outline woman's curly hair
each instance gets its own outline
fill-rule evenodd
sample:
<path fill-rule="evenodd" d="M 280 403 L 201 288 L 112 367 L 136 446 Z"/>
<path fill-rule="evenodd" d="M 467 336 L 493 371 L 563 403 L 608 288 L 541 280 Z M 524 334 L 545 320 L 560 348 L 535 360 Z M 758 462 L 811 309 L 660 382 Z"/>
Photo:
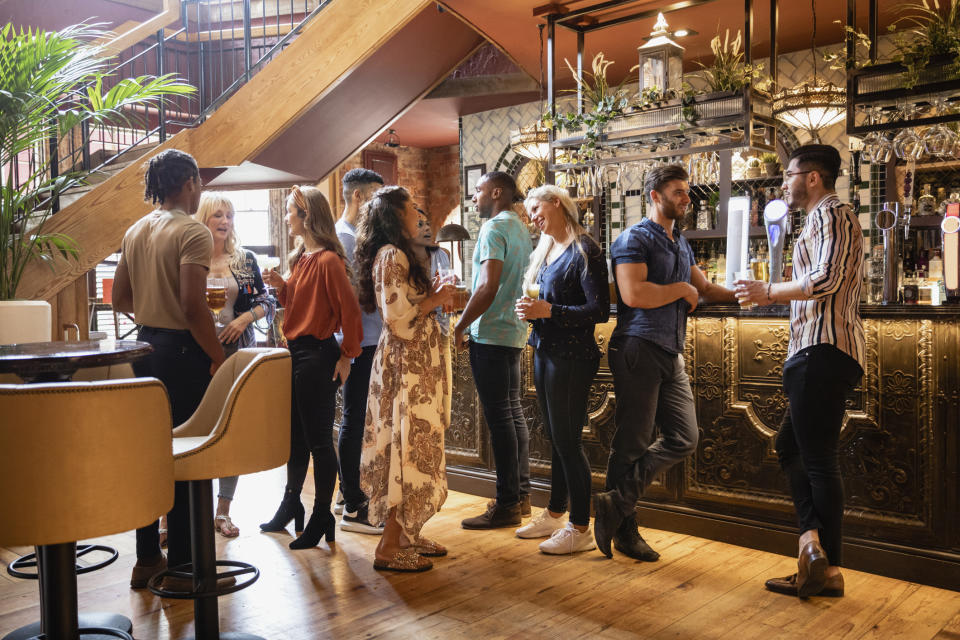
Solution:
<path fill-rule="evenodd" d="M 377 310 L 373 276 L 373 267 L 379 250 L 385 245 L 393 245 L 403 252 L 409 263 L 408 282 L 420 293 L 428 292 L 432 285 L 427 271 L 417 258 L 409 238 L 404 233 L 403 210 L 411 195 L 404 188 L 397 186 L 387 186 L 376 191 L 362 209 L 358 229 L 354 260 L 358 285 L 358 294 L 360 306 L 369 313 Z"/>

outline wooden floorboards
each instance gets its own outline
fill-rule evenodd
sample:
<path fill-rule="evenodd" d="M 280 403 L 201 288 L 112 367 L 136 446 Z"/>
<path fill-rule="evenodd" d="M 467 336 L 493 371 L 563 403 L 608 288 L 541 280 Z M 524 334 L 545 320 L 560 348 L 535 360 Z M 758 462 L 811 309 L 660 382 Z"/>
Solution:
<path fill-rule="evenodd" d="M 375 536 L 338 532 L 337 543 L 305 551 L 288 550 L 289 534 L 260 534 L 256 524 L 270 517 L 282 491 L 283 473 L 279 470 L 241 478 L 233 515 L 242 535 L 232 541 L 217 536 L 219 558 L 249 561 L 261 568 L 261 579 L 251 587 L 220 599 L 221 629 L 256 633 L 270 639 L 361 638 L 604 638 L 767 640 L 823 638 L 836 639 L 960 640 L 960 594 L 860 572 L 845 571 L 847 596 L 840 599 L 814 598 L 806 602 L 764 591 L 764 578 L 792 573 L 796 563 L 790 558 L 680 534 L 646 529 L 644 538 L 662 554 L 659 563 L 640 563 L 616 554 L 611 561 L 594 551 L 571 556 L 552 557 L 539 554 L 536 541 L 518 540 L 511 529 L 486 532 L 462 531 L 458 521 L 483 509 L 485 499 L 452 492 L 443 510 L 428 523 L 424 534 L 450 547 L 450 556 L 436 560 L 434 570 L 417 575 L 380 573 L 371 567 Z M 108 568 L 78 577 L 81 611 L 114 611 L 132 617 L 137 639 L 179 640 L 192 635 L 192 602 L 161 599 L 145 591 L 130 591 L 128 581 L 135 555 L 132 532 L 101 539 L 120 550 L 120 559 Z M 0 636 L 39 617 L 36 581 L 15 580 L 4 572 L 0 577 Z M 0 560 L 5 564 L 27 548 L 0 549 Z M 304 496 L 308 509 L 313 497 Z"/>

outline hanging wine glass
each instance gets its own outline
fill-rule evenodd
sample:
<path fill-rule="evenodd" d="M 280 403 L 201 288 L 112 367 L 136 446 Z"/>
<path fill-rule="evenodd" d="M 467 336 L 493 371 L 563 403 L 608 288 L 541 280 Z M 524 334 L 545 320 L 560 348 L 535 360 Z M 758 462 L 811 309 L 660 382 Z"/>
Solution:
<path fill-rule="evenodd" d="M 894 152 L 899 159 L 906 160 L 912 159 L 917 160 L 926 152 L 923 146 L 923 142 L 916 129 L 908 126 L 900 130 L 894 138 L 893 143 Z M 918 110 L 917 106 L 913 104 L 904 104 L 899 107 L 901 118 L 904 122 L 908 122 L 914 119 Z"/>
<path fill-rule="evenodd" d="M 956 134 L 945 123 L 940 123 L 929 128 L 924 137 L 924 143 L 926 152 L 932 156 L 939 157 L 949 156 L 951 154 L 957 138 Z M 936 116 L 940 117 L 946 114 L 948 104 L 946 98 L 942 96 L 935 96 L 932 101 Z"/>

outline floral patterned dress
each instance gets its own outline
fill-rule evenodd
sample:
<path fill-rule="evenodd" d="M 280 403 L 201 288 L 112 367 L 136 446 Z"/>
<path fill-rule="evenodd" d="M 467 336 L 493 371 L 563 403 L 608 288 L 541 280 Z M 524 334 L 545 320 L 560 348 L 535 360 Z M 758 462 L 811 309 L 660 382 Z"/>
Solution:
<path fill-rule="evenodd" d="M 373 278 L 377 304 L 384 321 L 372 368 L 360 469 L 361 487 L 369 497 L 369 518 L 371 522 L 385 521 L 391 508 L 396 507 L 396 517 L 409 541 L 416 540 L 424 523 L 439 510 L 447 495 L 444 447 L 444 434 L 449 422 L 444 399 L 449 393 L 450 382 L 438 324 L 432 314 L 420 314 L 418 304 L 427 294 L 418 294 L 408 281 L 409 263 L 404 253 L 391 244 L 379 249 L 373 268 Z"/>

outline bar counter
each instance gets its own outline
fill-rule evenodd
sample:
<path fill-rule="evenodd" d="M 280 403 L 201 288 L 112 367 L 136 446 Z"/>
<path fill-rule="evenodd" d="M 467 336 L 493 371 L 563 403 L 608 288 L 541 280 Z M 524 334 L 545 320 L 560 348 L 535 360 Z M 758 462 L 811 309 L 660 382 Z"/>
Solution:
<path fill-rule="evenodd" d="M 960 306 L 862 305 L 866 337 L 865 375 L 849 401 L 841 437 L 841 459 L 846 489 L 845 564 L 852 568 L 960 591 L 960 435 Z M 743 310 L 735 305 L 703 305 L 689 319 L 684 357 L 696 402 L 701 436 L 696 454 L 662 475 L 638 504 L 640 524 L 795 556 L 796 536 L 793 505 L 774 450 L 774 439 L 787 403 L 780 384 L 789 337 L 786 305 Z M 453 414 L 446 442 L 450 488 L 493 496 L 495 478 L 493 460 L 465 351 L 453 356 Z M 590 392 L 589 420 L 583 432 L 584 448 L 592 469 L 594 489 L 602 489 L 608 450 L 615 429 L 613 379 L 606 361 L 606 349 L 616 318 L 597 327 L 596 339 L 604 355 Z M 544 505 L 549 488 L 550 446 L 539 412 L 532 376 L 532 349 L 526 348 L 524 360 L 524 410 L 530 429 L 530 460 L 535 504 Z"/>

